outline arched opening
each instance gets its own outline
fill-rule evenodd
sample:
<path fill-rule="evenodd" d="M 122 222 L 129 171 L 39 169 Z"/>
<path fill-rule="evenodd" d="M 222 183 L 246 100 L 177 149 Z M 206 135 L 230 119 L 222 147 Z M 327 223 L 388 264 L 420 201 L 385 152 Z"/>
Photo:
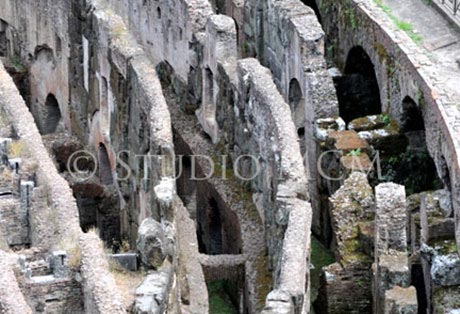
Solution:
<path fill-rule="evenodd" d="M 405 132 L 411 132 L 424 131 L 425 127 L 422 112 L 413 99 L 408 96 L 404 98 L 402 105 L 403 112 L 402 121 L 402 130 Z"/>
<path fill-rule="evenodd" d="M 162 14 L 161 11 L 160 7 L 157 7 L 157 18 L 160 19 L 161 19 Z"/>
<path fill-rule="evenodd" d="M 335 79 L 339 104 L 340 115 L 344 120 L 347 123 L 356 118 L 382 113 L 379 88 L 373 64 L 369 56 L 362 47 L 356 46 L 349 51 L 343 76 Z"/>
<path fill-rule="evenodd" d="M 44 120 L 42 126 L 42 135 L 54 133 L 57 128 L 61 118 L 61 113 L 59 107 L 58 101 L 53 94 L 49 94 L 46 99 L 44 114 Z"/>
<path fill-rule="evenodd" d="M 289 90 L 288 99 L 291 110 L 293 116 L 294 122 L 297 128 L 304 127 L 304 110 L 302 102 L 303 97 L 301 88 L 299 83 L 297 79 L 293 78 L 289 84 Z"/>
<path fill-rule="evenodd" d="M 405 138 L 405 143 L 404 150 L 383 158 L 382 168 L 384 175 L 388 177 L 386 181 L 391 181 L 405 186 L 408 195 L 425 191 L 443 189 L 442 175 L 438 175 L 435 163 L 429 153 L 426 142 L 425 131 L 425 126 L 422 113 L 418 104 L 408 96 L 403 99 L 401 106 L 402 112 L 400 131 L 400 136 Z"/>
<path fill-rule="evenodd" d="M 0 19 L 0 57 L 6 57 L 8 56 L 9 46 L 9 42 L 7 37 L 7 33 L 8 23 L 7 24 L 4 20 Z"/>
<path fill-rule="evenodd" d="M 316 16 L 317 16 L 319 22 L 322 23 L 322 22 L 319 9 L 317 5 L 315 0 L 302 0 L 303 3 L 308 6 L 314 11 Z"/>
<path fill-rule="evenodd" d="M 222 223 L 218 205 L 215 199 L 211 198 L 209 201 L 208 213 L 208 217 L 210 240 L 209 254 L 214 255 L 223 253 L 222 242 Z"/>
<path fill-rule="evenodd" d="M 302 92 L 301 87 L 297 79 L 293 78 L 289 84 L 289 89 L 288 100 L 293 120 L 296 127 L 298 136 L 300 141 L 301 151 L 304 152 L 305 150 L 305 145 L 304 141 L 305 137 L 305 110 L 303 101 L 303 96 Z"/>
<path fill-rule="evenodd" d="M 99 174 L 100 182 L 104 185 L 109 185 L 113 184 L 113 179 L 110 160 L 108 154 L 108 152 L 104 144 L 100 143 L 99 146 Z"/>

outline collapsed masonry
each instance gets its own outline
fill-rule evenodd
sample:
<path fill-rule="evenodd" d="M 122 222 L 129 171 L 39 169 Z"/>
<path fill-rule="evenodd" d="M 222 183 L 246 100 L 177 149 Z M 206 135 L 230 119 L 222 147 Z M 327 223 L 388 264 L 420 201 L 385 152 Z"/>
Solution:
<path fill-rule="evenodd" d="M 297 0 L 281 1 L 129 0 L 56 1 L 0 0 L 0 50 L 1 158 L 0 215 L 2 276 L 0 298 L 0 309 L 8 313 L 165 313 L 210 313 L 212 283 L 224 281 L 230 305 L 238 313 L 417 313 L 420 309 L 449 313 L 459 310 L 460 264 L 455 241 L 458 200 L 456 149 L 451 140 L 452 129 L 440 130 L 446 122 L 430 105 L 438 101 L 417 71 L 411 77 L 419 91 L 391 86 L 385 95 L 378 90 L 380 75 L 391 65 L 401 77 L 415 68 L 411 60 L 399 65 L 388 64 L 397 41 L 384 29 L 373 33 L 385 38 L 375 55 L 367 56 L 362 47 L 346 47 L 348 60 L 336 52 L 336 64 L 344 63 L 343 69 L 329 69 L 325 59 L 325 35 L 314 11 Z M 323 269 L 319 296 L 310 309 L 311 231 L 332 248 L 337 262 Z M 322 5 L 315 7 L 331 40 L 341 36 L 330 26 L 338 17 Z M 362 16 L 360 29 L 377 21 L 358 1 L 330 6 L 342 10 L 354 5 Z M 390 176 L 385 180 L 404 184 L 411 195 L 407 197 L 402 185 L 380 182 L 373 161 L 378 151 Z M 346 94 L 356 95 L 368 109 L 357 110 Z M 420 172 L 409 173 L 415 159 L 429 175 L 420 179 Z M 381 98 L 399 104 L 382 110 Z M 73 163 L 80 149 L 90 153 Z M 410 152 L 418 147 L 424 153 L 414 158 Z M 351 28 L 338 23 L 340 35 Z M 401 90 L 410 94 L 401 102 Z M 434 152 L 442 145 L 443 156 Z M 424 119 L 433 123 L 410 123 Z M 145 159 L 138 155 L 161 156 Z"/>

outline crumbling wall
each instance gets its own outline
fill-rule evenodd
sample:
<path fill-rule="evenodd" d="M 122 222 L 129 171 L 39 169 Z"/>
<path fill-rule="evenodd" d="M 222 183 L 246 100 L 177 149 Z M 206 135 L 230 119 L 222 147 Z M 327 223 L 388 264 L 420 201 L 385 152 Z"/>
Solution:
<path fill-rule="evenodd" d="M 44 146 L 40 135 L 31 114 L 19 93 L 11 78 L 5 70 L 0 64 L 0 79 L 2 83 L 0 86 L 1 97 L 0 98 L 0 106 L 4 111 L 11 122 L 21 140 L 23 140 L 29 151 L 33 152 L 30 158 L 34 161 L 37 166 L 37 186 L 46 186 L 47 188 L 49 197 L 53 200 L 51 211 L 55 220 L 50 226 L 49 220 L 41 225 L 50 235 L 55 234 L 53 243 L 46 243 L 50 247 L 58 244 L 63 240 L 71 242 L 76 241 L 80 234 L 78 215 L 78 210 L 70 189 L 64 178 L 59 175 L 53 162 Z"/>
<path fill-rule="evenodd" d="M 316 166 L 317 156 L 313 133 L 316 119 L 337 116 L 338 112 L 338 106 L 336 94 L 332 79 L 328 73 L 325 58 L 325 35 L 312 9 L 297 0 L 283 1 L 254 1 L 245 1 L 244 8 L 244 32 L 245 40 L 242 44 L 248 55 L 252 56 L 256 55 L 263 65 L 268 67 L 272 71 L 276 85 L 291 108 L 291 112 L 301 144 L 301 148 L 308 174 L 310 195 L 314 212 L 313 219 L 313 232 L 320 234 L 320 213 L 319 194 L 317 186 L 318 175 Z"/>
<path fill-rule="evenodd" d="M 133 33 L 141 46 L 147 51 L 147 55 L 155 65 L 163 63 L 171 67 L 176 74 L 173 84 L 184 103 L 180 105 L 193 106 L 196 110 L 201 98 L 201 71 L 200 64 L 202 56 L 202 40 L 205 25 L 209 16 L 213 14 L 212 6 L 208 0 L 149 1 L 139 0 L 134 1 L 122 0 L 109 0 L 116 13 L 120 14 Z"/>
<path fill-rule="evenodd" d="M 70 42 L 70 34 L 73 29 L 70 16 L 73 10 L 72 1 L 58 1 L 50 0 L 30 1 L 26 0 L 16 1 L 4 0 L 2 4 L 2 10 L 0 14 L 0 19 L 5 20 L 14 32 L 9 40 L 13 49 L 7 57 L 18 72 L 26 70 L 32 79 L 28 80 L 30 84 L 26 101 L 30 104 L 30 108 L 33 113 L 40 131 L 44 131 L 47 126 L 46 101 L 48 95 L 52 94 L 56 97 L 62 117 L 61 125 L 70 130 L 71 125 L 69 101 L 70 97 L 69 74 L 71 49 L 66 43 Z"/>
<path fill-rule="evenodd" d="M 9 255 L 7 252 L 0 251 L 0 312 L 7 314 L 14 314 L 18 313 L 31 314 L 33 313 L 31 309 L 27 303 L 20 289 L 15 275 L 13 269 L 14 265 L 17 261 L 17 256 L 13 255 Z"/>
<path fill-rule="evenodd" d="M 97 57 L 88 63 L 88 77 L 92 108 L 87 113 L 98 110 L 91 118 L 88 144 L 96 149 L 102 142 L 108 151 L 111 171 L 117 180 L 117 188 L 121 197 L 126 201 L 120 210 L 121 229 L 122 238 L 129 239 L 132 244 L 135 240 L 138 227 L 144 218 L 153 216 L 157 220 L 164 218 L 173 221 L 172 198 L 168 194 L 174 193 L 174 183 L 166 178 L 174 177 L 173 162 L 173 151 L 171 121 L 158 78 L 154 67 L 128 31 L 121 17 L 114 14 L 104 1 L 87 2 L 88 9 L 91 5 L 94 9 L 88 17 L 93 22 L 86 25 L 85 34 L 88 41 L 89 50 L 93 51 Z M 124 161 L 125 172 L 116 171 L 116 166 Z M 165 197 L 162 191 L 156 190 L 157 186 L 168 190 Z M 102 88 L 107 89 L 106 93 L 102 93 Z M 107 100 L 103 99 L 104 94 L 107 94 Z"/>
<path fill-rule="evenodd" d="M 243 155 L 258 156 L 257 166 L 251 161 L 237 170 L 243 178 L 249 178 L 260 169 L 260 174 L 251 181 L 253 195 L 260 196 L 260 207 L 265 209 L 261 214 L 265 223 L 269 256 L 274 275 L 274 285 L 276 290 L 283 290 L 291 295 L 294 309 L 300 311 L 305 308 L 309 308 L 308 287 L 309 288 L 307 262 L 309 258 L 310 241 L 311 209 L 307 200 L 307 182 L 299 145 L 296 140 L 296 133 L 288 105 L 284 102 L 273 82 L 269 70 L 261 66 L 257 60 L 251 59 L 238 61 L 237 73 L 239 82 L 238 89 L 238 100 L 235 104 L 234 110 L 238 118 L 236 122 L 235 151 Z M 292 277 L 294 268 L 297 275 L 295 281 Z"/>
<path fill-rule="evenodd" d="M 71 249 L 71 255 L 78 255 L 74 247 L 79 246 L 77 242 L 82 233 L 79 227 L 78 210 L 70 188 L 64 178 L 60 176 L 43 143 L 33 118 L 26 106 L 11 78 L 6 72 L 0 64 L 0 96 L 0 106 L 12 123 L 19 137 L 33 154 L 30 158 L 37 164 L 37 186 L 46 187 L 49 198 L 53 200 L 52 206 L 47 208 L 49 220 L 42 221 L 40 234 L 45 234 L 54 242 L 44 243 L 48 248 L 55 247 Z M 98 271 L 88 275 L 94 284 L 101 285 L 100 280 L 104 278 L 97 275 L 102 271 L 109 272 L 105 264 L 98 264 L 97 260 L 91 257 L 103 258 L 104 254 L 102 247 L 98 246 L 92 248 L 90 252 L 84 251 L 89 248 L 83 235 L 80 244 L 82 254 L 88 254 L 85 261 L 85 266 L 82 270 L 82 277 L 87 276 L 86 272 L 97 266 Z M 99 295 L 99 291 L 87 289 L 84 296 L 92 295 L 96 298 L 110 304 L 112 300 L 105 299 L 104 295 Z M 113 281 L 112 275 L 107 275 L 104 279 Z M 116 296 L 118 292 L 113 292 L 109 297 Z M 112 286 L 111 290 L 115 291 L 116 287 Z M 34 226 L 37 230 L 40 226 Z"/>
<path fill-rule="evenodd" d="M 458 96 L 448 89 L 438 78 L 442 76 L 436 68 L 436 64 L 422 51 L 404 31 L 399 30 L 391 18 L 373 1 L 343 1 L 317 0 L 322 18 L 324 28 L 328 36 L 329 46 L 340 69 L 344 69 L 348 52 L 354 47 L 361 46 L 369 56 L 374 65 L 380 92 L 382 107 L 382 112 L 389 112 L 398 122 L 402 122 L 402 101 L 407 96 L 411 97 L 422 111 L 426 130 L 426 141 L 430 155 L 435 162 L 439 176 L 447 188 L 452 189 L 456 221 L 456 231 L 457 243 L 460 243 L 459 187 L 458 180 L 460 169 L 458 146 L 459 132 L 458 122 L 459 112 L 454 104 L 458 102 Z"/>
<path fill-rule="evenodd" d="M 125 313 L 125 311 L 121 297 L 116 289 L 117 287 L 113 277 L 108 270 L 109 266 L 108 261 L 103 253 L 103 245 L 97 235 L 93 233 L 89 233 L 82 236 L 80 241 L 81 251 L 81 273 L 83 280 L 82 284 L 84 293 L 85 303 L 85 312 L 90 313 Z"/>

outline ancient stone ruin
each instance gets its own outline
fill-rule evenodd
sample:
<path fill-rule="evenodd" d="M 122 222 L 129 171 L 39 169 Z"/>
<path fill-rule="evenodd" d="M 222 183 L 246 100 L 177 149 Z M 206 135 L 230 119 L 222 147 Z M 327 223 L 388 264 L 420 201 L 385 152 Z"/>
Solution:
<path fill-rule="evenodd" d="M 0 0 L 0 313 L 190 314 L 345 314 L 460 314 L 460 305 L 460 69 L 456 63 L 460 52 L 459 9 L 458 0 L 440 1 L 406 0 L 404 10 L 393 0 Z M 424 15 L 430 17 L 432 30 L 421 20 Z M 449 36 L 434 38 L 441 28 Z M 417 2 L 420 10 L 406 9 Z"/>

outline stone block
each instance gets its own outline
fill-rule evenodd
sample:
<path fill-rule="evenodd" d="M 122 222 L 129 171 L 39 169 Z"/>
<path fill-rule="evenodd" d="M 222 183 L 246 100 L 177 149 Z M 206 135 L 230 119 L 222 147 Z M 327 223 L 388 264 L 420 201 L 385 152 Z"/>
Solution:
<path fill-rule="evenodd" d="M 151 218 L 146 218 L 142 223 L 138 230 L 138 235 L 136 245 L 138 250 L 140 254 L 141 260 L 143 264 L 149 267 L 157 268 L 161 266 L 165 257 L 163 247 L 165 240 L 164 232 L 162 227 L 160 223 Z"/>
<path fill-rule="evenodd" d="M 266 305 L 261 314 L 293 314 L 294 312 L 291 297 L 288 293 L 278 290 L 272 290 L 268 295 L 266 301 Z"/>
<path fill-rule="evenodd" d="M 407 243 L 406 226 L 407 222 L 406 201 L 406 195 L 404 186 L 391 183 L 382 183 L 375 188 L 376 194 L 376 235 L 375 246 L 376 252 L 375 256 L 377 257 L 381 254 L 385 254 L 389 251 L 407 252 Z"/>
<path fill-rule="evenodd" d="M 387 120 L 386 122 L 383 116 L 384 115 L 371 115 L 352 120 L 348 125 L 348 129 L 353 130 L 357 132 L 365 131 L 369 131 L 384 128 L 387 124 Z"/>
<path fill-rule="evenodd" d="M 440 286 L 453 286 L 460 285 L 460 258 L 457 253 L 453 253 L 446 255 L 439 255 L 435 256 L 432 260 L 431 271 L 431 276 L 434 284 Z"/>
<path fill-rule="evenodd" d="M 450 217 L 452 210 L 450 194 L 444 190 L 440 190 L 432 193 L 429 192 L 422 195 L 420 201 L 421 238 L 424 243 L 427 243 L 441 239 L 453 238 L 455 234 L 455 222 L 454 218 Z"/>
<path fill-rule="evenodd" d="M 317 140 L 322 141 L 326 141 L 330 134 L 330 133 L 338 131 L 345 131 L 346 126 L 345 123 L 342 118 L 338 117 L 339 118 L 325 118 L 316 120 L 315 129 L 314 134 Z"/>
<path fill-rule="evenodd" d="M 137 271 L 138 269 L 138 254 L 136 253 L 120 253 L 118 254 L 107 254 L 108 258 L 112 259 L 120 264 L 121 266 L 130 271 Z"/>
<path fill-rule="evenodd" d="M 349 131 L 338 131 L 330 133 L 329 141 L 331 141 L 332 147 L 336 150 L 342 151 L 345 155 L 352 151 L 361 150 L 361 152 L 365 152 L 370 154 L 370 147 L 367 141 L 359 137 L 355 131 L 347 130 Z"/>
<path fill-rule="evenodd" d="M 385 306 L 384 314 L 418 314 L 418 305 L 417 300 L 416 289 L 412 286 L 408 288 L 404 288 L 397 286 L 392 289 L 385 292 Z"/>
<path fill-rule="evenodd" d="M 173 277 L 173 271 L 171 265 L 167 265 L 167 266 L 158 271 L 149 274 L 139 287 L 136 289 L 135 296 L 136 297 L 133 312 L 135 314 L 157 314 L 164 313 L 167 308 L 169 293 Z"/>
<path fill-rule="evenodd" d="M 53 273 L 54 277 L 60 278 L 64 278 L 68 275 L 67 258 L 67 253 L 64 251 L 54 251 L 49 258 L 49 261 L 50 267 Z"/>

